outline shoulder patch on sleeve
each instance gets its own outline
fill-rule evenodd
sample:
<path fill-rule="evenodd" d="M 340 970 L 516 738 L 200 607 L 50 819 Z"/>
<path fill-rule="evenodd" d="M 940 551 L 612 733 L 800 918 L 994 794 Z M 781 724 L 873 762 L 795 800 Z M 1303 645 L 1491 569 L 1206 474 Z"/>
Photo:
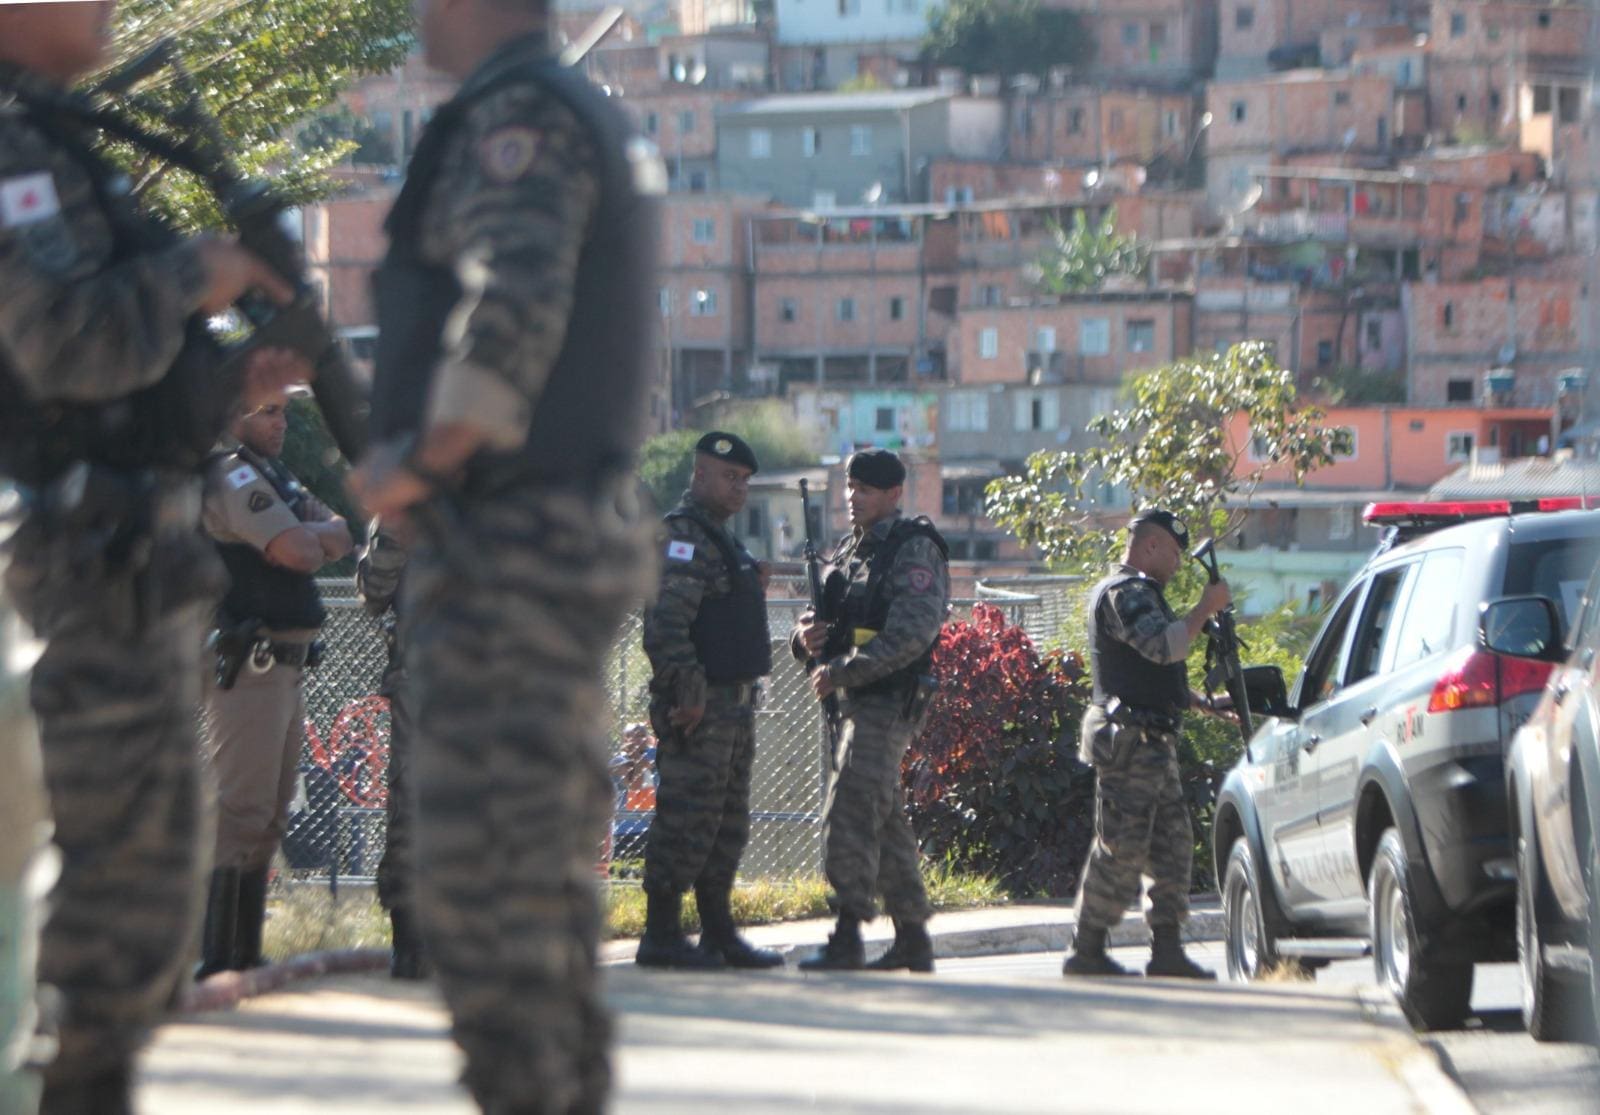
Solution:
<path fill-rule="evenodd" d="M 244 487 L 258 479 L 258 474 L 252 466 L 245 464 L 234 469 L 228 473 L 226 479 L 231 488 L 236 490 Z"/>
<path fill-rule="evenodd" d="M 907 577 L 909 586 L 914 592 L 925 593 L 933 587 L 934 577 L 932 570 L 922 566 L 916 566 L 908 570 Z"/>
<path fill-rule="evenodd" d="M 491 180 L 501 183 L 509 183 L 523 176 L 533 164 L 541 147 L 542 137 L 535 129 L 520 125 L 511 125 L 496 129 L 479 143 L 479 158 L 484 172 Z"/>
<path fill-rule="evenodd" d="M 693 559 L 695 552 L 695 544 L 681 540 L 675 540 L 668 543 L 666 554 L 667 560 L 680 561 L 689 561 Z"/>
<path fill-rule="evenodd" d="M 0 180 L 0 227 L 14 228 L 47 220 L 60 213 L 60 204 L 53 178 L 47 171 Z"/>

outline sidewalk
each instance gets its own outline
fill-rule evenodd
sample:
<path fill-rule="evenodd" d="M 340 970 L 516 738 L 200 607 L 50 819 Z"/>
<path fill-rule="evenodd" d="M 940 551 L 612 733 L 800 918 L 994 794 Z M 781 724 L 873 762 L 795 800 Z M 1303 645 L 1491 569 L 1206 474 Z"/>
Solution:
<path fill-rule="evenodd" d="M 936 913 L 928 925 L 938 959 L 1039 951 L 1064 951 L 1071 942 L 1076 921 L 1071 904 L 1021 903 L 1011 905 Z M 753 944 L 782 952 L 791 964 L 823 944 L 835 924 L 832 918 L 822 918 L 749 927 L 740 930 Z M 1223 939 L 1221 902 L 1215 894 L 1193 896 L 1191 916 L 1183 934 L 1187 940 L 1206 941 Z M 1149 941 L 1149 931 L 1141 912 L 1130 910 L 1108 936 L 1113 947 L 1143 944 Z M 893 940 L 893 929 L 889 919 L 881 917 L 862 928 L 870 956 Z M 637 940 L 620 939 L 603 943 L 600 956 L 603 963 L 631 961 L 637 948 Z"/>
<path fill-rule="evenodd" d="M 1472 1107 L 1390 1009 L 1355 991 L 1296 984 L 1260 987 L 1141 979 L 1090 981 L 994 976 L 962 979 L 849 973 L 817 978 L 789 970 L 754 974 L 659 973 L 621 964 L 605 969 L 607 995 L 618 1016 L 612 1115 L 799 1115 L 1060 1115 L 1281 1115 L 1470 1115 Z M 238 1010 L 195 1015 L 161 1030 L 141 1069 L 139 1104 L 148 1115 L 372 1115 L 400 1110 L 417 1115 L 473 1115 L 475 1109 L 453 1082 L 460 1063 L 434 989 L 371 975 L 327 977 L 248 1001 Z"/>

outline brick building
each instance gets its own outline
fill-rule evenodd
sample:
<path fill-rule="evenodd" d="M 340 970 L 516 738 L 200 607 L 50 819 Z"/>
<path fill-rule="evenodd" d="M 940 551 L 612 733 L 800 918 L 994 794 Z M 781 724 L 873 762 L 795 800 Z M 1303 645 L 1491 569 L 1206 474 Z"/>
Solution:
<path fill-rule="evenodd" d="M 1227 81 L 1262 76 L 1270 71 L 1310 65 L 1342 65 L 1364 36 L 1377 33 L 1367 29 L 1396 24 L 1396 0 L 1220 0 L 1218 16 L 1216 78 Z M 1323 34 L 1331 29 L 1339 29 L 1334 43 L 1324 44 Z M 1344 58 L 1322 52 L 1323 45 L 1333 46 Z M 1347 51 L 1344 46 L 1346 39 L 1353 40 Z"/>
<path fill-rule="evenodd" d="M 1078 13 L 1086 23 L 1095 47 L 1088 71 L 1096 79 L 1133 80 L 1177 88 L 1210 75 L 1216 54 L 1217 0 L 1045 0 L 1048 7 L 1066 8 Z"/>
<path fill-rule="evenodd" d="M 1394 85 L 1382 75 L 1357 75 L 1347 71 L 1300 70 L 1253 79 L 1212 83 L 1207 89 L 1206 108 L 1213 116 L 1203 140 L 1206 150 L 1206 202 L 1219 215 L 1239 208 L 1252 186 L 1252 174 L 1257 167 L 1286 162 L 1289 156 L 1306 152 L 1338 152 L 1378 164 L 1390 153 L 1393 136 Z"/>

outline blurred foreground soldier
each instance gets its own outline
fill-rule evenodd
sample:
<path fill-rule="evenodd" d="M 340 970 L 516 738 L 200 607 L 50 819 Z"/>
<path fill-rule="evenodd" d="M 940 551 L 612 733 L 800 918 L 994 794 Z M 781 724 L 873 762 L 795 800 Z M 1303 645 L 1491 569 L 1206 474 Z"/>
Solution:
<path fill-rule="evenodd" d="M 427 63 L 464 83 L 427 125 L 388 223 L 391 249 L 377 276 L 380 326 L 373 411 L 374 451 L 351 480 L 370 513 L 410 520 L 419 530 L 402 589 L 403 643 L 416 706 L 417 904 L 426 946 L 466 1057 L 465 1082 L 482 1109 L 495 1115 L 602 1111 L 609 1084 L 609 1021 L 598 993 L 594 963 L 600 919 L 594 864 L 610 814 L 608 702 L 600 671 L 627 611 L 652 588 L 651 523 L 641 510 L 632 473 L 644 432 L 656 300 L 654 195 L 664 191 L 665 170 L 651 145 L 634 135 L 619 107 L 551 54 L 543 0 L 420 0 L 417 11 Z"/>
<path fill-rule="evenodd" d="M 199 909 L 205 860 L 195 723 L 203 626 L 222 587 L 221 565 L 198 531 L 198 468 L 223 428 L 239 389 L 278 385 L 307 377 L 304 363 L 276 353 L 225 363 L 203 324 L 252 287 L 286 303 L 294 293 L 256 258 L 221 239 L 184 240 L 137 211 L 122 176 L 91 151 L 97 139 L 50 106 L 75 79 L 100 65 L 112 8 L 110 3 L 0 4 L 0 475 L 24 487 L 24 515 L 11 543 L 6 592 L 45 645 L 30 681 L 62 870 L 40 944 L 39 979 L 59 992 L 58 1053 L 44 1074 L 43 1111 L 125 1113 L 134 1054 L 178 989 Z"/>
<path fill-rule="evenodd" d="M 230 576 L 230 587 L 217 612 L 215 672 L 204 692 L 205 754 L 218 794 L 216 845 L 202 937 L 202 961 L 195 977 L 259 966 L 269 868 L 285 833 L 297 779 L 304 720 L 303 674 L 316 661 L 317 637 L 325 615 L 314 575 L 324 564 L 344 558 L 353 548 L 346 522 L 309 494 L 279 460 L 287 431 L 287 393 L 280 392 L 236 418 L 222 448 L 207 465 L 201 525 L 215 543 Z"/>
<path fill-rule="evenodd" d="M 754 710 L 758 681 L 770 672 L 772 662 L 765 589 L 769 573 L 728 530 L 728 521 L 743 509 L 758 461 L 750 447 L 735 435 L 713 431 L 697 442 L 690 488 L 667 517 L 660 596 L 644 614 L 643 643 L 652 667 L 650 716 L 657 739 L 658 799 L 646 850 L 643 886 L 647 899 L 647 923 L 635 960 L 642 966 L 685 968 L 772 968 L 784 963 L 780 953 L 754 948 L 737 933 L 731 910 L 731 894 L 741 855 L 748 841 L 750 780 L 755 747 Z M 698 949 L 690 944 L 679 926 L 681 898 L 692 885 L 703 928 Z"/>
<path fill-rule="evenodd" d="M 1148 509 L 1133 516 L 1124 557 L 1092 591 L 1089 601 L 1093 702 L 1084 715 L 1080 739 L 1080 758 L 1095 767 L 1097 778 L 1096 836 L 1085 868 L 1077 902 L 1075 950 L 1064 960 L 1063 973 L 1070 976 L 1130 975 L 1105 952 L 1108 932 L 1139 893 L 1142 874 L 1151 875 L 1149 922 L 1154 940 L 1147 975 L 1213 980 L 1215 975 L 1193 963 L 1184 953 L 1179 933 L 1188 916 L 1193 852 L 1193 829 L 1182 791 L 1176 750 L 1182 715 L 1197 699 L 1188 684 L 1186 659 L 1190 645 L 1210 617 L 1225 607 L 1231 598 L 1225 582 L 1207 585 L 1198 604 L 1184 617 L 1175 616 L 1161 590 L 1183 562 L 1188 544 L 1187 527 L 1169 511 Z"/>
<path fill-rule="evenodd" d="M 933 971 L 933 953 L 925 924 L 931 912 L 921 875 L 916 837 L 904 809 L 901 773 L 903 756 L 923 725 L 932 694 L 931 655 L 947 612 L 949 591 L 946 543 L 927 518 L 903 519 L 899 509 L 906 472 L 900 458 L 884 449 L 854 453 L 847 465 L 847 504 L 853 530 L 830 561 L 845 577 L 840 617 L 832 632 L 808 610 L 801 618 L 790 643 L 797 660 L 820 659 L 810 678 L 818 700 L 837 690 L 842 699 L 843 730 L 824 809 L 823 833 L 825 869 L 838 917 L 836 928 L 822 952 L 800 964 L 806 970 L 855 969 Z M 879 892 L 895 925 L 895 942 L 882 957 L 866 965 L 859 924 L 874 917 Z"/>
<path fill-rule="evenodd" d="M 385 530 L 377 518 L 369 524 L 367 542 L 357 566 L 356 588 L 368 613 L 381 620 L 387 655 L 379 692 L 388 700 L 390 726 L 387 768 L 385 846 L 377 871 L 377 888 L 380 902 L 390 916 L 392 935 L 391 976 L 402 979 L 422 979 L 429 975 L 416 922 L 414 888 L 415 792 L 411 774 L 414 742 L 414 707 L 407 680 L 398 626 L 398 595 L 408 551 L 392 531 Z"/>
<path fill-rule="evenodd" d="M 0 770 L 5 774 L 0 779 L 0 1114 L 29 1115 L 37 1109 L 39 1078 L 21 1069 L 33 1051 L 36 1017 L 34 1000 L 39 918 L 43 911 L 43 899 L 58 865 L 49 841 L 50 832 L 37 735 L 26 692 L 27 675 L 37 647 L 11 609 L 0 596 Z M 14 494 L 0 489 L 0 517 Z"/>

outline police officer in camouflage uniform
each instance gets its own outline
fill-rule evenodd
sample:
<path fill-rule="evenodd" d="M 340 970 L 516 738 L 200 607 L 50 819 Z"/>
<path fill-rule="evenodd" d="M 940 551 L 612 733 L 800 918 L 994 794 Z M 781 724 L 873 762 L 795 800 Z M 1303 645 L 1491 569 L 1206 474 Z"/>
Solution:
<path fill-rule="evenodd" d="M 644 615 L 643 644 L 652 664 L 651 721 L 657 738 L 658 800 L 646 852 L 643 885 L 647 898 L 647 924 L 635 959 L 643 966 L 770 968 L 783 964 L 781 953 L 754 948 L 736 932 L 729 901 L 740 858 L 748 841 L 750 780 L 754 753 L 754 704 L 757 681 L 771 671 L 771 648 L 765 593 L 768 572 L 729 531 L 727 522 L 743 508 L 758 461 L 750 447 L 734 434 L 712 431 L 697 442 L 691 487 L 667 518 L 660 596 Z M 685 939 L 679 924 L 681 897 L 692 885 L 703 928 L 698 950 Z"/>
<path fill-rule="evenodd" d="M 1070 976 L 1130 975 L 1106 953 L 1107 933 L 1139 893 L 1142 875 L 1151 875 L 1149 922 L 1154 940 L 1147 975 L 1213 980 L 1215 975 L 1193 963 L 1184 953 L 1179 930 L 1188 918 L 1194 835 L 1180 780 L 1177 751 L 1182 713 L 1203 699 L 1188 685 L 1186 659 L 1191 644 L 1209 619 L 1232 599 L 1225 583 L 1208 584 L 1198 604 L 1182 618 L 1174 614 L 1161 590 L 1183 562 L 1189 539 L 1185 525 L 1168 511 L 1151 509 L 1134 515 L 1124 556 L 1094 588 L 1089 599 L 1093 701 L 1082 721 L 1079 754 L 1097 773 L 1096 834 L 1083 875 L 1077 902 L 1075 950 L 1064 960 L 1063 973 Z"/>
<path fill-rule="evenodd" d="M 6 592 L 45 644 L 30 686 L 62 869 L 40 943 L 39 977 L 58 992 L 57 1056 L 44 1071 L 43 1112 L 127 1112 L 133 1056 L 181 983 L 198 914 L 205 861 L 199 758 L 195 736 L 202 630 L 221 585 L 221 566 L 196 529 L 199 506 L 197 467 L 222 429 L 240 387 L 280 386 L 307 377 L 303 363 L 278 353 L 226 365 L 203 324 L 253 287 L 286 304 L 294 293 L 260 261 L 227 240 L 180 238 L 136 210 L 124 178 L 92 152 L 98 137 L 67 107 L 72 83 L 101 64 L 113 5 L 108 3 L 0 4 L 0 475 L 27 486 L 27 511 L 11 544 Z"/>
<path fill-rule="evenodd" d="M 853 530 L 830 560 L 843 578 L 841 613 L 831 630 L 807 611 L 790 642 L 797 660 L 819 659 L 810 678 L 819 701 L 835 691 L 841 696 L 843 727 L 823 812 L 824 864 L 838 923 L 824 950 L 799 965 L 806 970 L 933 970 L 932 945 L 925 926 L 931 911 L 923 883 L 915 834 L 904 809 L 901 775 L 902 758 L 922 726 L 932 693 L 931 654 L 949 607 L 948 546 L 927 518 L 904 519 L 899 510 L 906 470 L 899 458 L 885 449 L 854 453 L 847 464 L 847 503 Z M 883 956 L 867 965 L 859 925 L 877 915 L 876 896 L 881 893 L 895 927 L 895 941 Z"/>
<path fill-rule="evenodd" d="M 387 659 L 379 690 L 389 703 L 389 738 L 386 783 L 386 819 L 384 852 L 377 870 L 378 899 L 389 914 L 392 932 L 391 975 L 400 979 L 423 979 L 429 975 L 416 922 L 414 889 L 415 793 L 412 777 L 415 714 L 398 629 L 398 596 L 408 551 L 392 531 L 384 530 L 379 519 L 372 519 L 356 575 L 357 591 L 368 613 L 382 622 Z"/>
<path fill-rule="evenodd" d="M 607 1097 L 609 1024 L 594 973 L 600 918 L 594 862 L 611 814 L 608 702 L 600 671 L 626 613 L 653 585 L 652 525 L 640 506 L 633 470 L 646 425 L 653 346 L 657 196 L 665 190 L 665 167 L 615 103 L 553 55 L 544 0 L 420 0 L 416 10 L 427 63 L 464 82 L 428 122 L 389 220 L 390 251 L 377 276 L 379 330 L 373 412 L 375 450 L 351 480 L 369 512 L 418 526 L 401 597 L 406 665 L 416 702 L 417 906 L 426 945 L 466 1058 L 465 1082 L 484 1111 L 502 1115 L 599 1112 Z"/>

